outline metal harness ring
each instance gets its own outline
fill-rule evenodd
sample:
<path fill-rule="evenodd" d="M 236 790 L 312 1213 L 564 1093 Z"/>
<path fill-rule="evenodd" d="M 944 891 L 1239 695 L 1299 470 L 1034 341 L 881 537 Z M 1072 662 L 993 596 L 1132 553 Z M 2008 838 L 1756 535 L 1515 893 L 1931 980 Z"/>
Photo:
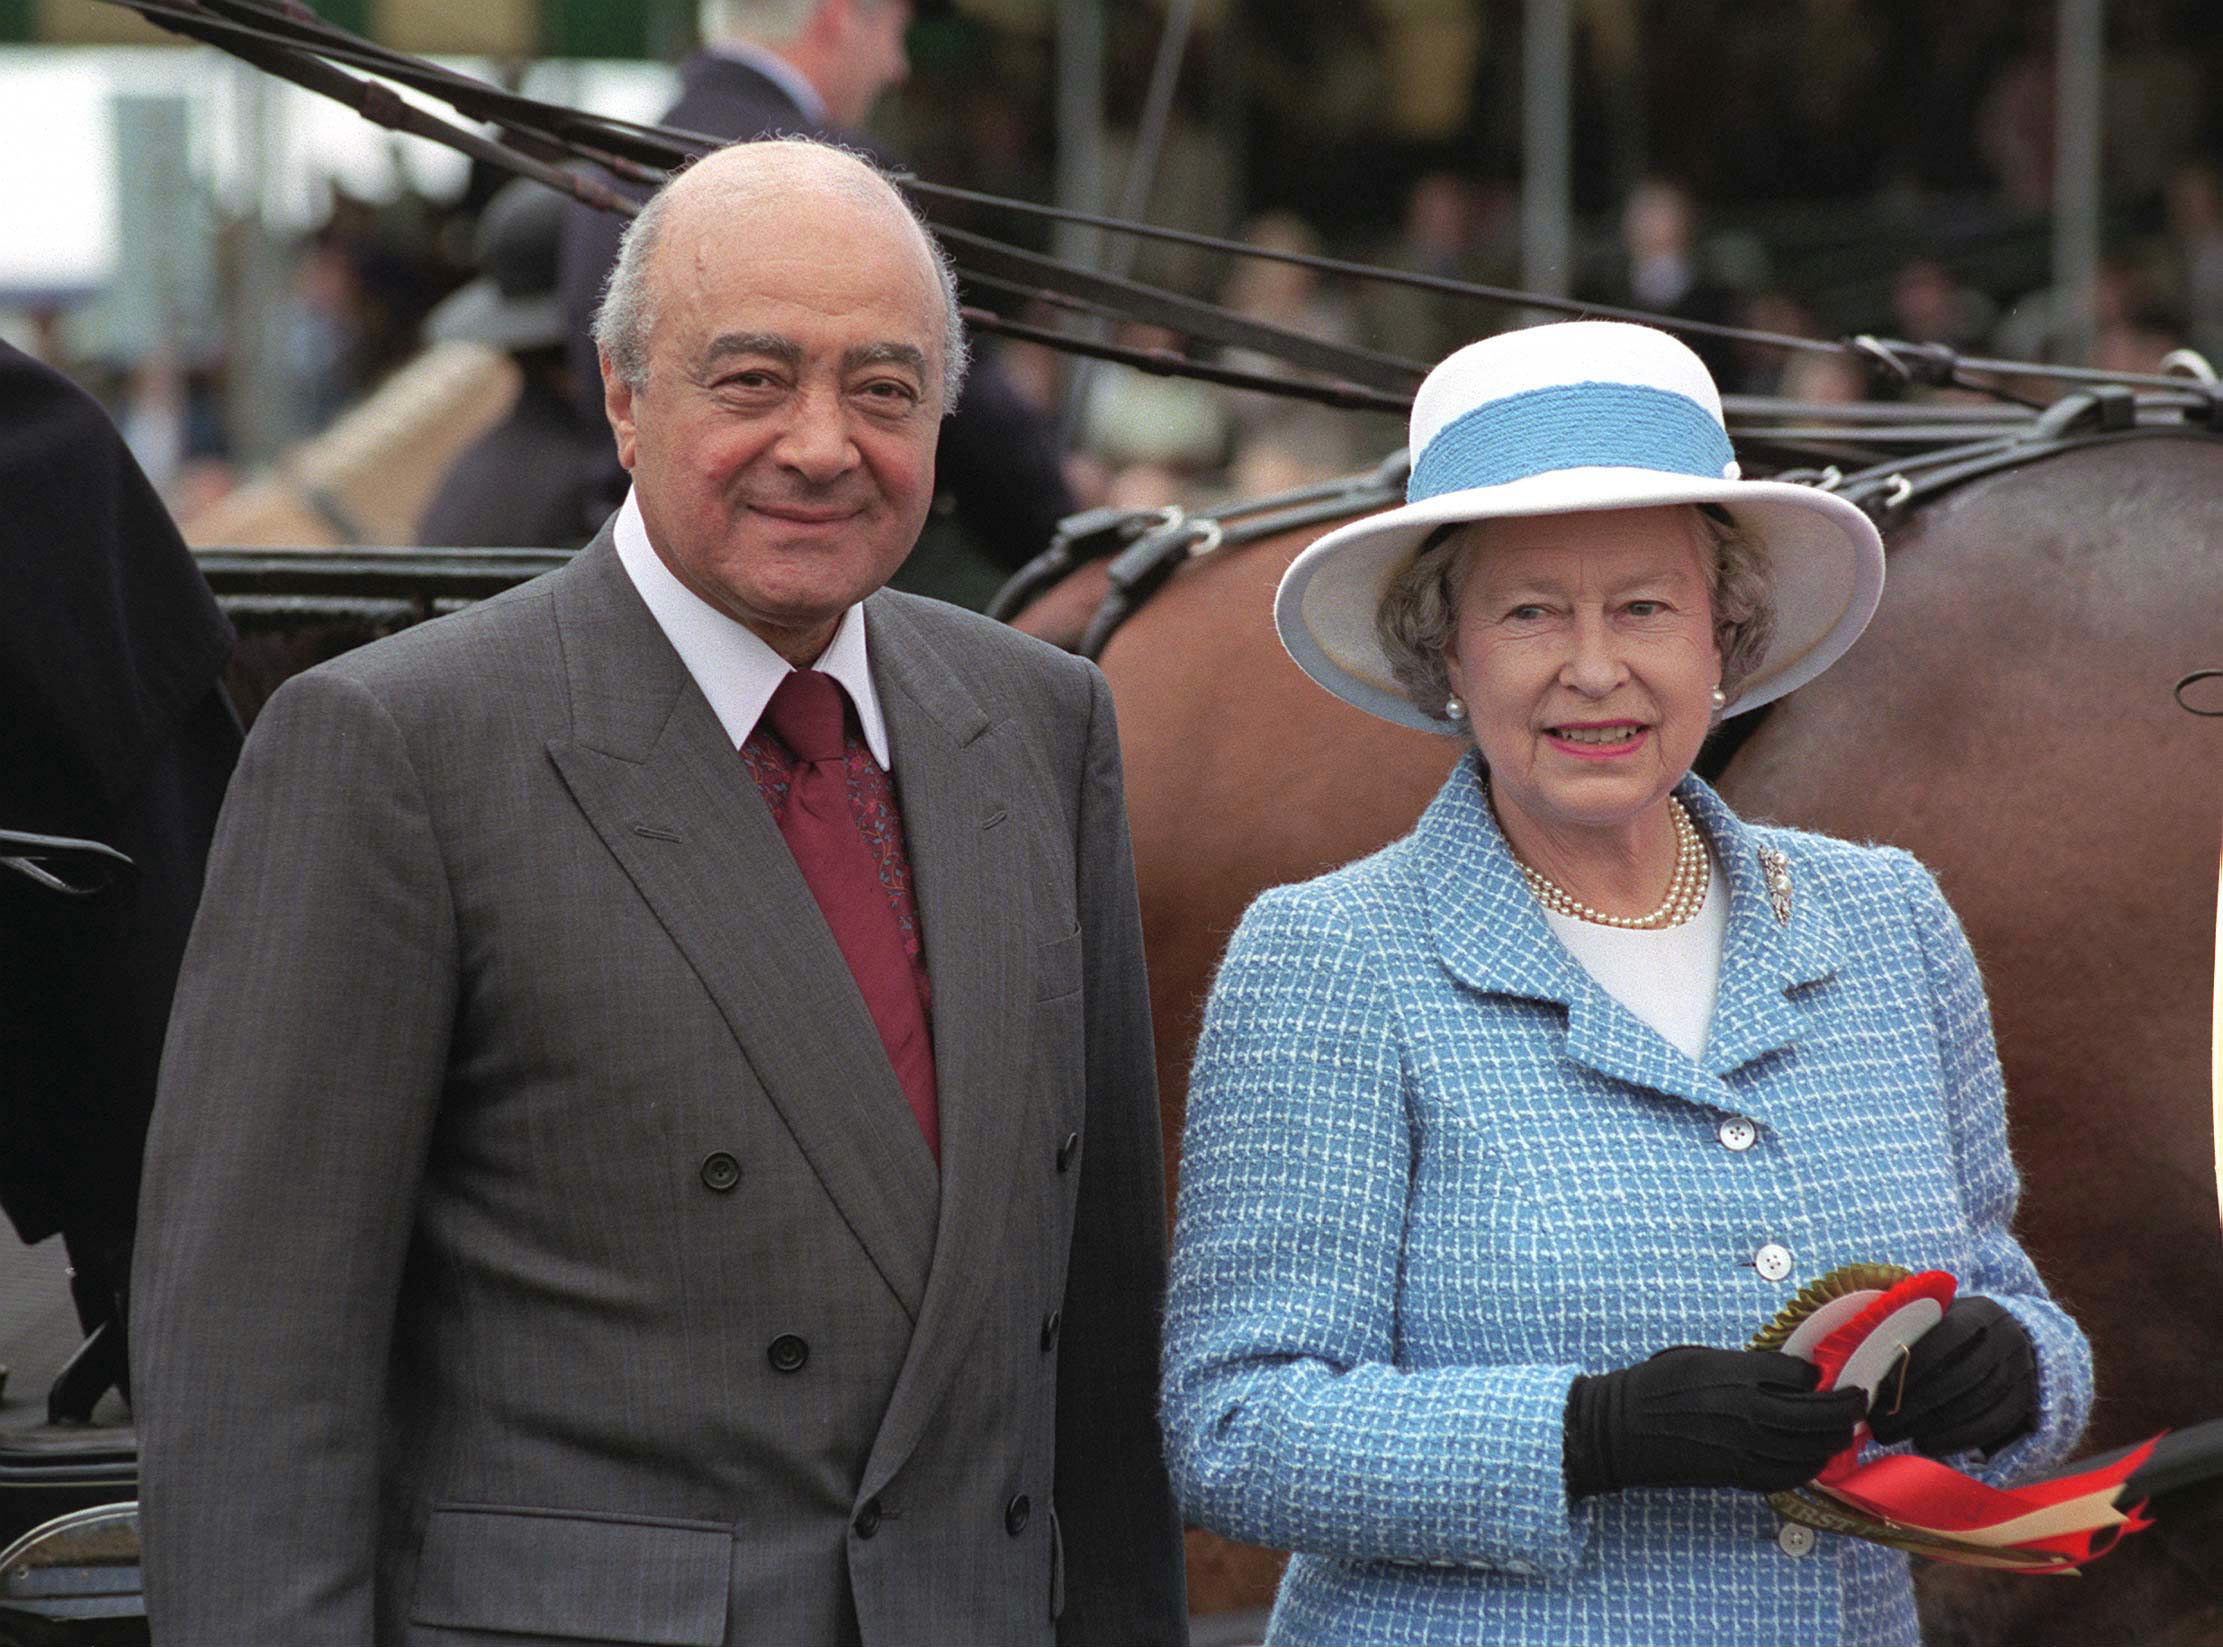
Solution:
<path fill-rule="evenodd" d="M 2201 708 L 2186 700 L 2185 694 L 2187 689 L 2207 680 L 2223 678 L 2223 668 L 2206 668 L 2191 672 L 2178 681 L 2172 692 L 2180 708 L 2191 714 L 2205 718 L 2223 718 L 2223 708 Z"/>

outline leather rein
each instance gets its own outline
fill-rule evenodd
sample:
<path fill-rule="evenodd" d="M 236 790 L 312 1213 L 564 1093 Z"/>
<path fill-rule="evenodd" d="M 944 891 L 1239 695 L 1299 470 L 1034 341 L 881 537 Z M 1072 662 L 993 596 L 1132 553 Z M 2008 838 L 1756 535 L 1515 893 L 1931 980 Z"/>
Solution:
<path fill-rule="evenodd" d="M 1074 651 L 1096 662 L 1115 633 L 1190 560 L 1298 530 L 1401 504 L 1410 464 L 1401 450 L 1371 470 L 1269 497 L 1215 505 L 1200 511 L 1097 509 L 1067 517 L 1046 549 L 1001 586 L 986 610 L 1007 622 L 1069 575 L 1089 562 L 1108 559 L 1108 586 Z M 1766 478 L 1814 485 L 1847 498 L 1888 531 L 1915 509 L 1967 483 L 2075 451 L 2155 437 L 2223 439 L 2223 385 L 2189 379 L 2179 388 L 2160 394 L 2104 384 L 2067 395 L 2017 426 L 1971 439 L 1951 437 L 1950 429 L 1927 430 L 1931 444 L 1847 471 L 1836 465 L 1776 469 Z M 1874 424 L 1821 422 L 1799 429 L 1800 442 L 1853 446 L 1875 439 Z M 1746 402 L 1747 418 L 1731 417 L 1732 432 L 1764 449 L 1782 442 L 1748 417 L 1766 403 Z"/>

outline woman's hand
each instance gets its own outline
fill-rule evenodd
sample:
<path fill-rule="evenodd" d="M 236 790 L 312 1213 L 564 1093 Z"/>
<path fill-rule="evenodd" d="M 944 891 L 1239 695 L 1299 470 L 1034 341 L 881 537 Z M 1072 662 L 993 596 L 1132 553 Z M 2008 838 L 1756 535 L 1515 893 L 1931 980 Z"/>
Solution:
<path fill-rule="evenodd" d="M 1665 1350 L 1635 1366 L 1575 1380 L 1567 1405 L 1565 1471 L 1570 1501 L 1622 1488 L 1669 1486 L 1728 1487 L 1764 1492 L 1783 1490 L 1811 1480 L 1831 1457 L 1851 1444 L 1866 1400 L 1860 1389 L 1815 1393 L 1816 1368 L 1777 1352 L 1683 1346 Z"/>
<path fill-rule="evenodd" d="M 1879 1405 L 1868 1421 L 1875 1439 L 1888 1444 L 1909 1438 L 1921 1453 L 1940 1456 L 1973 1449 L 1991 1454 L 2033 1428 L 2037 1417 L 2037 1366 L 2030 1338 L 2012 1314 L 1988 1297 L 1970 1296 L 1957 1299 L 1938 1323 L 1912 1345 L 1900 1394 L 1892 1393 L 1898 1381 L 1887 1374 L 1878 1394 Z"/>

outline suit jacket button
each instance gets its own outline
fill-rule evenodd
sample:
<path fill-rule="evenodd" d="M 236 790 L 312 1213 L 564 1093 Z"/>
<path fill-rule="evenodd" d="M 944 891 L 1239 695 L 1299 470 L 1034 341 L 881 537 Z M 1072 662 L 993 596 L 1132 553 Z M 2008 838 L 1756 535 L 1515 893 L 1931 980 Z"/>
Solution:
<path fill-rule="evenodd" d="M 701 1164 L 700 1177 L 705 1186 L 714 1192 L 725 1193 L 732 1191 L 739 1183 L 741 1176 L 740 1164 L 735 1156 L 725 1151 L 716 1151 L 707 1156 Z"/>
<path fill-rule="evenodd" d="M 1026 1529 L 1031 1516 L 1031 1504 L 1027 1494 L 1021 1493 L 1012 1498 L 1006 1508 L 1005 1523 L 1008 1534 L 1016 1538 Z"/>
<path fill-rule="evenodd" d="M 1041 1348 L 1046 1353 L 1054 1348 L 1058 1340 L 1062 1322 L 1060 1311 L 1052 1311 L 1044 1320 L 1041 1331 Z"/>
<path fill-rule="evenodd" d="M 867 1500 L 858 1511 L 853 1524 L 859 1539 L 870 1539 L 875 1535 L 881 1523 L 882 1509 L 877 1496 Z"/>
<path fill-rule="evenodd" d="M 1056 1171 L 1063 1175 L 1069 1171 L 1074 1157 L 1080 1145 L 1080 1134 L 1076 1131 L 1068 1134 L 1057 1150 L 1056 1157 Z"/>
<path fill-rule="evenodd" d="M 809 1346 L 805 1340 L 793 1334 L 783 1334 L 772 1341 L 768 1348 L 768 1359 L 774 1370 L 783 1373 L 792 1373 L 800 1370 L 808 1360 Z"/>

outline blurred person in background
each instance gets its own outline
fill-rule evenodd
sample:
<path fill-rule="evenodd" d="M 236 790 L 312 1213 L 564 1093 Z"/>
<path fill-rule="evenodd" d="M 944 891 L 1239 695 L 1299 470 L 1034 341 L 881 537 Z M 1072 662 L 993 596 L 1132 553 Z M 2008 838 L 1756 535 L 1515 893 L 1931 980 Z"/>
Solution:
<path fill-rule="evenodd" d="M 701 48 L 679 65 L 683 92 L 662 119 L 669 126 L 722 139 L 748 140 L 777 135 L 806 135 L 877 153 L 856 135 L 883 94 L 909 75 L 904 32 L 916 14 L 947 9 L 939 0 L 768 0 L 700 0 Z M 1063 474 L 1054 426 L 1033 410 L 984 351 L 976 361 L 962 405 L 945 426 L 937 460 L 937 488 L 950 499 L 959 525 L 995 567 L 1015 570 L 1041 551 L 1074 503 Z M 598 438 L 591 480 L 600 503 L 613 509 L 625 494 L 624 475 L 607 443 L 591 327 L 592 315 L 617 249 L 623 220 L 574 203 L 566 213 L 560 257 L 560 290 L 569 333 L 581 425 Z M 923 594 L 969 594 L 978 583 L 950 563 L 956 550 L 934 544 L 932 532 L 900 584 Z"/>
<path fill-rule="evenodd" d="M 1815 317 L 1804 302 L 1787 292 L 1773 288 L 1757 291 L 1743 305 L 1737 324 L 1758 332 L 1802 338 L 1818 338 L 1823 335 Z M 1750 340 L 1739 340 L 1732 345 L 1737 362 L 1736 385 L 1743 393 L 1789 395 L 1783 384 L 1793 364 L 1807 353 Z"/>
<path fill-rule="evenodd" d="M 2158 303 L 2141 304 L 2100 328 L 2095 337 L 2092 364 L 2102 370 L 2138 374 L 2160 373 L 2169 354 L 2186 346 L 2186 336 L 2178 316 Z"/>
<path fill-rule="evenodd" d="M 115 392 L 116 422 L 135 459 L 176 520 L 186 521 L 234 487 L 238 478 L 229 457 L 229 439 L 222 414 L 217 368 L 210 364 L 189 364 L 171 347 L 161 345 L 124 370 Z"/>
<path fill-rule="evenodd" d="M 2192 344 L 2214 360 L 2223 356 L 2223 174 L 2214 162 L 2205 160 L 2183 164 L 2172 175 L 2165 195 L 2167 227 L 2171 256 Z"/>
<path fill-rule="evenodd" d="M 2146 262 L 2118 254 L 2102 259 L 2093 293 L 2094 341 L 2118 333 L 2116 351 L 2119 358 L 2126 350 L 2123 341 L 2132 331 L 2177 333 L 2181 326 L 2171 311 L 2166 278 Z M 2066 298 L 2058 286 L 2045 286 L 2006 304 L 1992 333 L 1988 349 L 1992 355 L 2017 360 L 2062 361 L 2069 357 Z M 2060 384 L 2034 378 L 2018 385 L 2016 391 L 2048 401 L 2062 392 Z"/>
<path fill-rule="evenodd" d="M 1868 398 L 1872 380 L 1867 368 L 1848 354 L 1800 351 L 1787 358 L 1775 391 L 1790 401 L 1813 404 L 1853 404 Z"/>
<path fill-rule="evenodd" d="M 1512 285 L 1518 266 L 1509 254 L 1516 244 L 1518 197 L 1504 184 L 1478 185 L 1447 169 L 1423 174 L 1409 191 L 1399 237 L 1376 250 L 1377 260 L 1385 266 L 1442 278 Z M 1361 300 L 1367 340 L 1383 351 L 1421 362 L 1440 359 L 1472 334 L 1477 306 L 1468 301 L 1420 289 L 1377 282 L 1366 285 Z"/>
<path fill-rule="evenodd" d="M 1997 308 L 1981 293 L 1960 283 L 1949 269 L 1932 258 L 1914 258 L 1902 264 L 1893 276 L 1891 306 L 1895 337 L 1914 343 L 1940 343 L 1960 351 L 1978 347 L 1997 319 Z"/>
<path fill-rule="evenodd" d="M 1225 395 L 1213 386 L 1190 378 L 1151 372 L 1121 363 L 1106 362 L 1090 373 L 1079 424 L 1078 447 L 1111 476 L 1111 492 L 1121 501 L 1143 497 L 1140 507 L 1158 507 L 1186 492 L 1190 481 L 1223 468 L 1230 451 L 1234 431 Z M 1129 322 L 1115 336 L 1121 347 L 1178 355 L 1181 339 L 1164 328 Z M 1130 471 L 1142 471 L 1150 478 L 1119 479 Z M 1146 496 L 1153 485 L 1165 489 L 1153 499 Z"/>
<path fill-rule="evenodd" d="M 1280 418 L 1239 445 L 1228 467 L 1224 495 L 1244 499 L 1264 497 L 1332 480 L 1388 454 L 1394 443 L 1385 442 L 1362 460 L 1354 450 L 1351 412 L 1297 402 Z"/>
<path fill-rule="evenodd" d="M 1267 257 L 1236 258 L 1222 290 L 1221 301 L 1236 313 L 1330 342 L 1349 343 L 1357 339 L 1358 325 L 1348 299 L 1312 268 Z M 1245 227 L 1243 243 L 1267 254 L 1319 257 L 1323 250 L 1319 234 L 1305 219 L 1292 211 L 1274 210 L 1258 214 Z M 1256 370 L 1287 371 L 1278 361 L 1233 350 L 1230 361 Z"/>
<path fill-rule="evenodd" d="M 302 438 L 329 425 L 363 387 L 354 367 L 362 345 L 364 296 L 351 259 L 328 231 L 309 241 L 303 248 L 280 306 L 276 334 L 276 357 L 285 393 L 279 430 L 286 440 Z"/>
<path fill-rule="evenodd" d="M 600 522 L 587 485 L 589 460 L 600 447 L 580 430 L 572 408 L 576 388 L 568 357 L 568 331 L 557 287 L 558 252 L 566 200 L 537 182 L 519 179 L 496 193 L 481 215 L 475 241 L 480 277 L 447 299 L 427 321 L 429 340 L 476 342 L 507 353 L 522 374 L 517 400 L 503 420 L 460 454 L 438 485 L 419 523 L 415 541 L 426 545 L 578 548 L 590 540 Z"/>
<path fill-rule="evenodd" d="M 1728 325 L 1736 320 L 1737 294 L 1708 275 L 1698 241 L 1696 205 L 1689 191 L 1678 182 L 1652 177 L 1633 188 L 1624 203 L 1620 221 L 1623 265 L 1614 283 L 1598 296 L 1616 305 L 1638 309 L 1665 319 Z M 1734 380 L 1736 358 L 1729 342 L 1693 332 L 1684 337 L 1716 378 Z"/>
<path fill-rule="evenodd" d="M 1221 293 L 1221 303 L 1238 314 L 1316 339 L 1338 343 L 1356 343 L 1360 327 L 1349 297 L 1310 267 L 1262 258 L 1238 259 Z M 1348 416 L 1322 422 L 1306 417 L 1307 404 L 1265 392 L 1233 390 L 1223 392 L 1237 451 L 1263 441 L 1286 446 L 1301 440 L 1310 444 L 1312 466 L 1329 475 L 1345 472 L 1361 463 L 1360 421 Z M 1312 225 L 1294 212 L 1275 209 L 1252 218 L 1243 235 L 1246 244 L 1269 253 L 1321 256 L 1321 238 Z M 1227 365 L 1269 376 L 1286 377 L 1306 375 L 1267 355 L 1233 348 L 1225 354 Z M 1291 423 L 1301 424 L 1301 433 L 1288 433 Z"/>
<path fill-rule="evenodd" d="M 2051 211 L 2056 123 L 2057 67 L 2049 31 L 2049 12 L 2031 7 L 2017 25 L 2025 37 L 2020 51 L 1994 74 L 1976 109 L 1977 147 L 2012 212 L 2036 216 Z"/>

